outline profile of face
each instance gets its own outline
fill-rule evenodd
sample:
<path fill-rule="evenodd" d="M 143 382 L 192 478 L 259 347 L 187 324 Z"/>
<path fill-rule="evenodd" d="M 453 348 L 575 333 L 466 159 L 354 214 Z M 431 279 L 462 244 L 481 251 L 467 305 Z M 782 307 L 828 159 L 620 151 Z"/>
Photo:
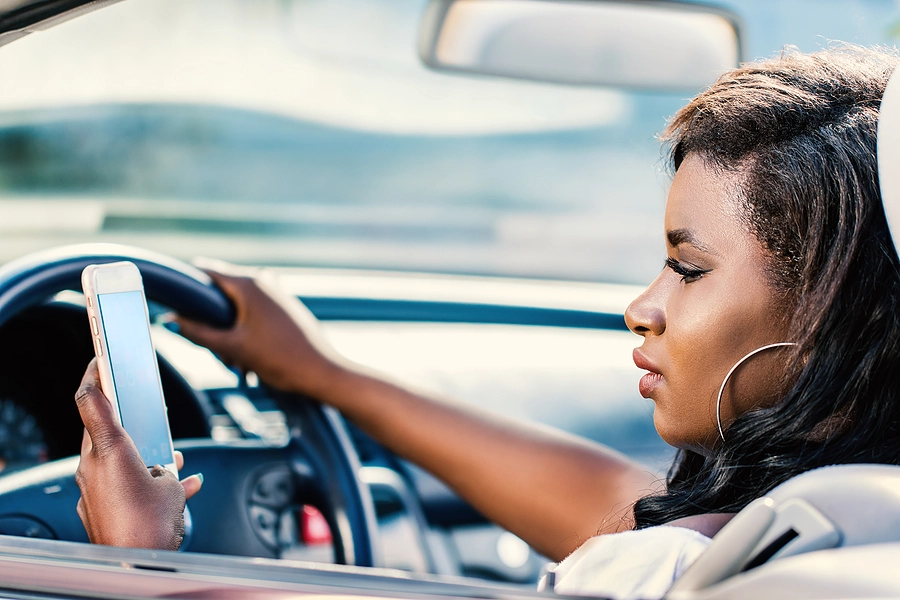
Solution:
<path fill-rule="evenodd" d="M 708 454 L 719 442 L 715 408 L 718 391 L 730 369 L 749 352 L 767 344 L 788 341 L 785 304 L 769 281 L 767 252 L 748 227 L 738 195 L 740 182 L 737 175 L 710 167 L 699 155 L 687 154 L 674 177 L 666 205 L 665 228 L 667 255 L 666 266 L 652 284 L 628 307 L 625 317 L 630 330 L 643 337 L 643 344 L 633 352 L 636 365 L 649 372 L 640 380 L 640 393 L 655 402 L 654 420 L 657 431 L 669 445 Z M 747 410 L 776 402 L 783 387 L 779 349 L 760 353 L 741 365 L 727 382 L 720 413 L 725 426 Z"/>

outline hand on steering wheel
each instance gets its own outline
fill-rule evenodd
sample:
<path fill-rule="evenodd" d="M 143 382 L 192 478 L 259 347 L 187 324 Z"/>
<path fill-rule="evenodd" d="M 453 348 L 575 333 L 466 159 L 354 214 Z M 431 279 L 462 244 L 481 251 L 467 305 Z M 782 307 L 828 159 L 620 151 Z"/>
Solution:
<path fill-rule="evenodd" d="M 272 274 L 266 271 L 253 272 L 254 276 L 225 274 L 208 268 L 207 273 L 234 304 L 236 311 L 235 325 L 229 329 L 218 328 L 182 317 L 178 318 L 181 334 L 195 343 L 205 346 L 214 352 L 226 363 L 256 373 L 266 384 L 283 391 L 302 394 L 315 398 L 321 397 L 321 390 L 340 373 L 343 360 L 323 338 L 316 318 L 299 300 L 280 291 Z M 216 262 L 216 268 L 236 273 L 236 269 L 228 264 Z"/>
<path fill-rule="evenodd" d="M 184 509 L 186 500 L 198 492 L 202 484 L 202 476 L 192 475 L 179 482 L 173 473 L 160 466 L 146 467 L 131 439 L 116 419 L 109 401 L 100 388 L 98 368 L 95 359 L 89 365 L 75 398 L 85 428 L 80 460 L 75 479 L 82 495 L 76 508 L 91 542 L 103 545 L 178 550 L 184 535 Z M 183 467 L 183 455 L 176 451 L 174 459 L 179 470 Z"/>

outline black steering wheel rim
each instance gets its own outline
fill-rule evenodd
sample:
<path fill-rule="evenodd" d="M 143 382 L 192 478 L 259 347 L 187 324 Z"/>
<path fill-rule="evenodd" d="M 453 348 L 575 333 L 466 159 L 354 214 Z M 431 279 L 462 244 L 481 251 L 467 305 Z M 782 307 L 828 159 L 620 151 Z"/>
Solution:
<path fill-rule="evenodd" d="M 81 291 L 81 273 L 86 266 L 125 260 L 133 262 L 140 268 L 147 297 L 165 304 L 184 316 L 220 327 L 229 327 L 234 323 L 235 313 L 233 305 L 215 285 L 206 273 L 183 262 L 149 250 L 117 244 L 80 244 L 41 251 L 10 262 L 0 268 L 0 326 L 24 308 L 41 303 L 61 291 L 68 290 Z"/>
<path fill-rule="evenodd" d="M 229 327 L 234 323 L 235 313 L 233 305 L 204 272 L 173 258 L 148 250 L 117 244 L 82 244 L 51 249 L 31 254 L 6 264 L 0 270 L 0 326 L 25 309 L 43 303 L 64 290 L 81 290 L 81 271 L 88 265 L 128 260 L 137 264 L 141 272 L 147 297 L 171 308 L 184 316 L 221 327 Z M 296 435 L 288 449 L 294 454 L 293 460 L 299 464 L 309 457 L 299 455 L 312 444 L 322 455 L 312 462 L 320 465 L 321 493 L 332 511 L 336 555 L 339 561 L 358 566 L 376 566 L 375 549 L 376 522 L 373 504 L 368 489 L 359 477 L 359 460 L 338 413 L 317 403 L 275 392 L 296 408 L 290 412 L 307 426 L 295 428 L 305 443 L 297 443 Z M 42 469 L 57 478 L 59 469 Z M 40 481 L 30 483 L 30 488 L 40 488 Z"/>

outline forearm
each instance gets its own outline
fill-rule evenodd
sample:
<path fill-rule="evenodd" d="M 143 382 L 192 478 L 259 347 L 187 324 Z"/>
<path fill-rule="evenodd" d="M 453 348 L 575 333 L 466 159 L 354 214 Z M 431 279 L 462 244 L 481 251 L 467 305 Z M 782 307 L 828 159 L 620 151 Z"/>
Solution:
<path fill-rule="evenodd" d="M 633 502 L 650 488 L 655 480 L 640 467 L 608 449 L 562 433 L 516 423 L 476 409 L 414 392 L 370 375 L 337 354 L 321 334 L 315 317 L 297 300 L 280 292 L 274 282 L 209 273 L 234 301 L 238 316 L 234 327 L 224 331 L 181 319 L 182 333 L 191 340 L 209 347 L 228 363 L 252 371 L 272 387 L 307 395 L 334 406 L 383 445 L 441 478 L 484 515 L 518 535 L 548 557 L 562 558 L 589 536 L 630 527 Z"/>
<path fill-rule="evenodd" d="M 651 488 L 655 479 L 639 465 L 612 450 L 553 429 L 519 423 L 469 406 L 428 396 L 353 369 L 341 368 L 315 396 L 338 409 L 350 420 L 396 454 L 415 463 L 440 478 L 488 518 L 516 534 L 542 553 L 558 560 L 592 536 L 632 527 L 632 503 Z"/>

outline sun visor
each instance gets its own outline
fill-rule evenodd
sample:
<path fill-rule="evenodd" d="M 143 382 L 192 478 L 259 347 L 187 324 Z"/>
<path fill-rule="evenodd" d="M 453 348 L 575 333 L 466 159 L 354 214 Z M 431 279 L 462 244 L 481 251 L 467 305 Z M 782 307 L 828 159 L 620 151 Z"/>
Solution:
<path fill-rule="evenodd" d="M 889 227 L 896 249 L 900 252 L 900 203 L 900 69 L 896 69 L 888 84 L 881 104 L 877 134 L 877 148 L 878 170 L 883 203 Z"/>

